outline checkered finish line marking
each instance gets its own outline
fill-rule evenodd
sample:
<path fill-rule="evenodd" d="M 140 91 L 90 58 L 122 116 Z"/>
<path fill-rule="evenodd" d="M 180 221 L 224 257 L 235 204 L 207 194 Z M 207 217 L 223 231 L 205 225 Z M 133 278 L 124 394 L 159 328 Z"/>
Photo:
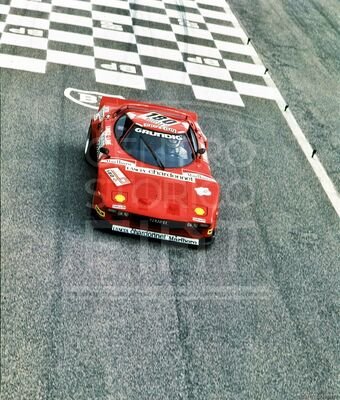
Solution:
<path fill-rule="evenodd" d="M 26 0 L 0 0 L 0 67 L 22 70 L 38 73 L 46 73 L 48 63 L 69 65 L 94 71 L 97 82 L 112 85 L 142 90 L 147 90 L 148 79 L 184 85 L 191 88 L 196 99 L 245 107 L 241 96 L 251 96 L 277 101 L 278 93 L 277 88 L 269 86 L 264 79 L 265 69 L 251 44 L 247 44 L 247 37 L 227 4 L 217 0 L 182 0 L 179 4 L 177 0 Z"/>

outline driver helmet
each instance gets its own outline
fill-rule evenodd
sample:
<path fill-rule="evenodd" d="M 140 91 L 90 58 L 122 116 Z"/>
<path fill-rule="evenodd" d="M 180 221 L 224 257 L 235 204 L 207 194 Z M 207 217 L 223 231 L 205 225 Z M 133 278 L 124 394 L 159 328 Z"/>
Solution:
<path fill-rule="evenodd" d="M 166 143 L 170 147 L 168 148 L 174 149 L 178 148 L 180 146 L 181 140 L 177 139 L 179 138 L 174 137 L 173 138 L 169 138 Z"/>

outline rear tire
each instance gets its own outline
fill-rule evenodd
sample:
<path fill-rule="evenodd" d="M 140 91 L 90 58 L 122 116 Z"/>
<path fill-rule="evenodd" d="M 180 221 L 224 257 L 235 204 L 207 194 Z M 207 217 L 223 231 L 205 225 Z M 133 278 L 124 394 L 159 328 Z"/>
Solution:
<path fill-rule="evenodd" d="M 92 133 L 91 124 L 88 131 L 88 133 L 87 138 L 85 146 L 85 158 L 86 160 L 90 165 L 95 167 L 97 165 L 96 146 L 92 138 Z"/>

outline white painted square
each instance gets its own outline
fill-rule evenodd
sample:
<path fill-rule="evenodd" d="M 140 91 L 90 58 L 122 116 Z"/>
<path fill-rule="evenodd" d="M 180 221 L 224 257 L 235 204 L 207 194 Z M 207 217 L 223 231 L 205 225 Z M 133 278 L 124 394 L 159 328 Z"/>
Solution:
<path fill-rule="evenodd" d="M 179 71 L 163 68 L 151 66 L 142 65 L 143 76 L 150 79 L 179 84 L 186 85 L 191 85 L 190 78 L 186 72 Z"/>
<path fill-rule="evenodd" d="M 108 13 L 96 11 L 92 11 L 92 16 L 93 20 L 104 21 L 106 21 L 121 25 L 125 25 L 132 26 L 132 20 L 130 16 L 127 16 L 118 14 Z"/>
<path fill-rule="evenodd" d="M 215 44 L 219 50 L 228 52 L 233 53 L 253 56 L 257 55 L 253 47 L 247 45 L 228 42 L 218 41 L 219 40 L 215 41 Z"/>
<path fill-rule="evenodd" d="M 216 79 L 227 81 L 231 81 L 232 79 L 228 71 L 224 68 L 220 68 L 212 66 L 196 63 L 186 62 L 185 64 L 188 74 L 189 74 Z"/>
<path fill-rule="evenodd" d="M 247 36 L 241 28 L 228 27 L 220 25 L 212 24 L 208 23 L 207 26 L 209 31 L 213 33 L 216 33 L 228 36 L 241 38 L 240 39 L 244 42 L 248 41 L 247 40 Z"/>
<path fill-rule="evenodd" d="M 50 17 L 50 21 L 65 24 L 88 27 L 88 28 L 92 28 L 93 23 L 91 18 L 79 16 L 68 14 L 63 13 L 51 12 Z"/>
<path fill-rule="evenodd" d="M 50 13 L 52 6 L 51 4 L 34 1 L 24 0 L 12 0 L 11 3 L 11 7 L 30 10 L 38 11 L 48 13 Z"/>
<path fill-rule="evenodd" d="M 0 14 L 5 15 L 7 15 L 9 13 L 10 7 L 11 6 L 7 5 L 0 4 Z"/>
<path fill-rule="evenodd" d="M 166 24 L 170 24 L 170 22 L 168 16 L 164 14 L 155 13 L 138 10 L 134 10 L 132 9 L 130 10 L 131 18 L 135 18 L 141 20 L 155 22 Z"/>
<path fill-rule="evenodd" d="M 181 55 L 180 51 L 171 49 L 163 48 L 155 46 L 147 45 L 137 44 L 138 52 L 140 55 L 154 57 L 161 59 L 165 59 L 174 61 L 183 62 L 182 53 Z"/>
<path fill-rule="evenodd" d="M 166 10 L 168 17 L 170 17 L 175 18 L 183 20 L 187 20 L 192 22 L 203 23 L 205 22 L 203 17 L 199 14 L 198 14 L 183 12 L 176 10 L 168 9 Z"/>
<path fill-rule="evenodd" d="M 49 20 L 45 19 L 38 18 L 34 18 L 17 15 L 12 14 L 8 14 L 6 21 L 6 24 L 21 27 L 26 27 L 30 28 L 48 30 L 49 28 Z"/>
<path fill-rule="evenodd" d="M 233 21 L 233 15 L 230 13 L 215 11 L 203 8 L 200 8 L 200 13 L 205 17 L 211 18 L 223 21 Z"/>
<path fill-rule="evenodd" d="M 114 41 L 126 43 L 130 43 L 135 44 L 136 40 L 134 34 L 133 34 L 129 32 L 124 32 L 94 27 L 93 30 L 93 37 L 96 38 L 104 39 Z"/>
<path fill-rule="evenodd" d="M 213 38 L 210 32 L 206 30 L 194 28 L 187 27 L 179 25 L 172 25 L 172 28 L 175 33 L 178 34 L 186 36 L 198 38 L 202 39 L 213 40 Z"/>
<path fill-rule="evenodd" d="M 244 95 L 273 100 L 277 100 L 280 94 L 279 93 L 277 88 L 260 85 L 242 82 L 234 81 L 235 86 L 237 90 L 240 94 Z"/>
<path fill-rule="evenodd" d="M 50 50 L 50 48 L 47 52 L 47 61 L 53 63 L 57 64 L 68 65 L 78 67 L 91 69 L 95 70 L 95 62 L 94 57 L 86 55 L 66 52 L 55 50 Z"/>
<path fill-rule="evenodd" d="M 134 4 L 144 6 L 153 7 L 151 8 L 165 9 L 163 2 L 158 0 L 147 0 L 147 2 L 144 0 L 129 0 L 129 1 L 130 4 Z"/>
<path fill-rule="evenodd" d="M 111 7 L 118 8 L 122 9 L 129 10 L 129 2 L 125 1 L 117 0 L 91 0 L 91 2 L 93 5 L 97 5 L 107 7 Z"/>
<path fill-rule="evenodd" d="M 94 54 L 95 58 L 100 59 L 116 62 L 123 62 L 121 63 L 140 65 L 140 59 L 138 53 L 130 52 L 119 50 L 113 49 L 109 49 L 95 46 L 94 49 Z"/>
<path fill-rule="evenodd" d="M 91 2 L 87 2 L 79 0 L 52 0 L 53 6 L 58 6 L 68 8 L 83 10 L 87 11 L 91 11 L 92 9 L 92 7 Z"/>
<path fill-rule="evenodd" d="M 19 56 L 3 54 L 0 54 L 0 67 L 26 71 L 45 74 L 47 61 L 38 59 Z"/>
<path fill-rule="evenodd" d="M 237 106 L 244 107 L 244 104 L 242 100 L 240 95 L 236 92 L 206 87 L 194 85 L 192 86 L 194 94 L 197 99 L 202 100 L 218 103 L 227 104 Z"/>
<path fill-rule="evenodd" d="M 194 8 L 197 9 L 197 5 L 195 1 L 189 0 L 181 0 L 180 3 L 180 5 L 186 7 L 190 8 Z M 167 4 L 178 5 L 178 0 L 164 0 L 164 3 Z"/>
<path fill-rule="evenodd" d="M 26 47 L 30 48 L 35 49 L 47 50 L 48 43 L 48 39 L 46 38 L 42 38 L 31 36 L 26 35 L 16 34 L 5 32 L 4 34 L 3 32 L 1 39 L 1 43 L 4 44 L 16 46 Z"/>
<path fill-rule="evenodd" d="M 178 42 L 178 46 L 181 52 L 186 53 L 192 54 L 200 56 L 205 57 L 216 59 L 221 59 L 221 56 L 219 50 L 215 48 L 198 45 L 182 42 Z"/>
<path fill-rule="evenodd" d="M 176 42 L 176 38 L 173 32 L 171 31 L 166 31 L 147 27 L 135 25 L 133 28 L 135 36 L 141 36 L 151 38 L 155 38 L 160 39 L 165 41 L 169 41 Z"/>
<path fill-rule="evenodd" d="M 127 87 L 142 90 L 146 90 L 144 78 L 142 76 L 124 73 L 113 71 L 109 71 L 98 69 L 95 70 L 96 81 L 100 83 L 104 83 L 106 84 Z"/>
<path fill-rule="evenodd" d="M 76 33 L 51 29 L 50 31 L 49 29 L 49 35 L 48 39 L 51 40 L 66 43 L 70 43 L 84 46 L 93 47 L 93 38 L 92 36 Z"/>
<path fill-rule="evenodd" d="M 253 64 L 249 63 L 241 62 L 232 60 L 224 59 L 224 63 L 228 70 L 241 73 L 258 76 L 263 76 L 265 71 L 265 67 L 262 65 Z"/>
<path fill-rule="evenodd" d="M 202 4 L 214 6 L 219 7 L 223 7 L 225 5 L 223 1 L 222 3 L 221 0 L 200 0 L 199 3 Z M 177 0 L 173 0 L 171 1 L 175 1 Z M 167 1 L 169 0 L 165 0 Z"/>

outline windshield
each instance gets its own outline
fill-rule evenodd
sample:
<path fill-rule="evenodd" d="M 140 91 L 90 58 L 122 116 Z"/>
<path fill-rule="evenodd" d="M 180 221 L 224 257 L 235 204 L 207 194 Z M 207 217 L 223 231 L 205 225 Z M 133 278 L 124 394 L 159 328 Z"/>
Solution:
<path fill-rule="evenodd" d="M 182 167 L 191 163 L 195 159 L 187 134 L 176 134 L 159 132 L 147 129 L 135 124 L 134 125 L 127 123 L 128 118 L 125 114 L 117 122 L 115 131 L 117 140 L 119 141 L 122 148 L 129 154 L 138 160 L 162 168 L 169 168 Z"/>

